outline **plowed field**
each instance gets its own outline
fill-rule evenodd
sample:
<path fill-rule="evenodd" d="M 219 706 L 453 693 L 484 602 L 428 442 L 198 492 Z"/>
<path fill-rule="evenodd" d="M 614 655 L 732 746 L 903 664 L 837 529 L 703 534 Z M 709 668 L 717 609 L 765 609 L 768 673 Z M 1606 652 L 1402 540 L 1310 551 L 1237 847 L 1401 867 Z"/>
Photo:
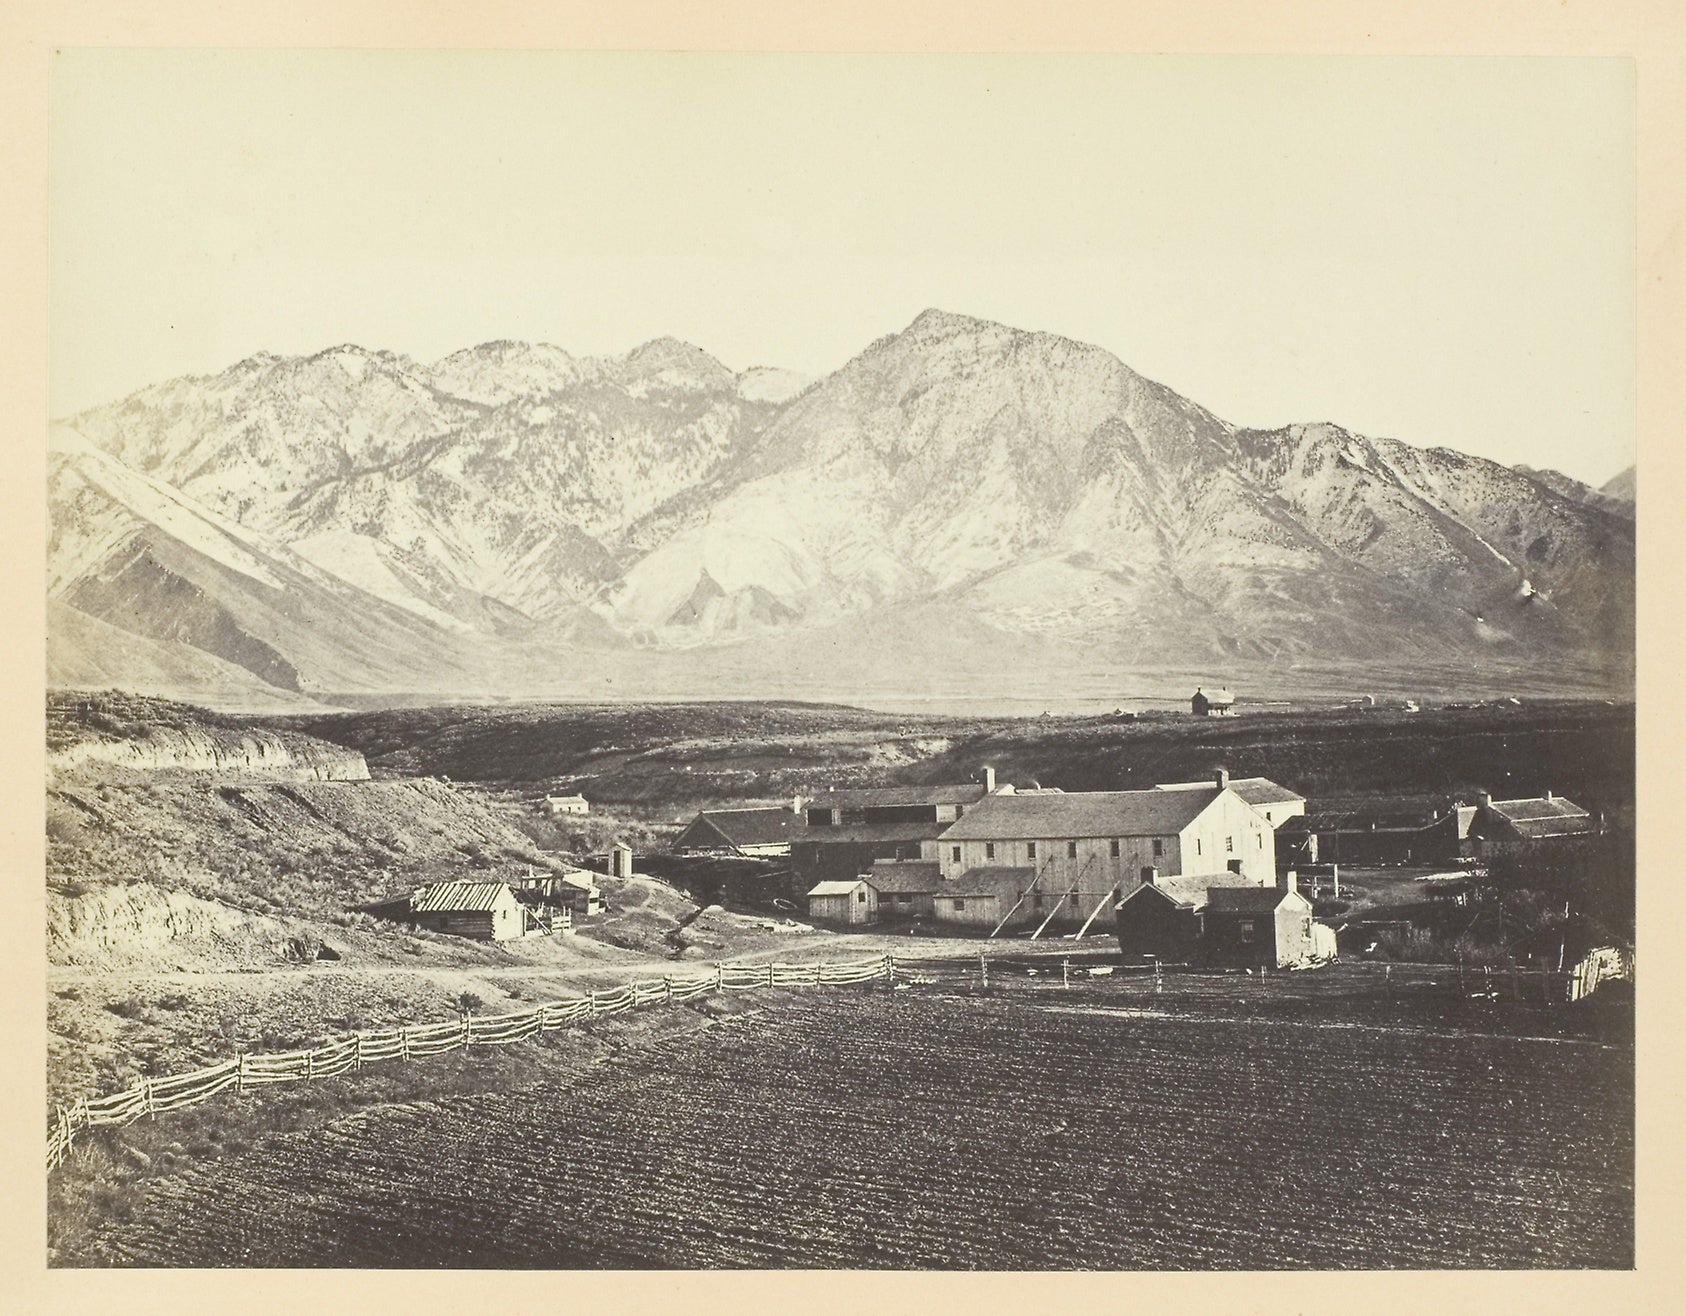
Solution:
<path fill-rule="evenodd" d="M 167 1265 L 542 1267 L 1149 1268 L 1631 1267 L 1633 1051 L 1582 1037 L 1540 1040 L 1382 1021 L 1165 1016 L 1103 997 L 980 999 L 836 992 L 681 1038 L 657 1051 L 628 1052 L 576 1079 L 525 1091 L 369 1111 L 309 1133 L 266 1138 L 248 1154 L 157 1183 L 132 1221 L 113 1227 L 113 1249 L 130 1263 Z"/>

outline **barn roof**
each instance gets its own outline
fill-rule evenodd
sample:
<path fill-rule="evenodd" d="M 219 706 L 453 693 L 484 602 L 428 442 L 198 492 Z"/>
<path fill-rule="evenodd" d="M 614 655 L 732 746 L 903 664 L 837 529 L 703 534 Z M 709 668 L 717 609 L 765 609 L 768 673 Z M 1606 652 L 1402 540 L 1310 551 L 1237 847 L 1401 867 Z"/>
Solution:
<path fill-rule="evenodd" d="M 1238 794 L 1250 805 L 1259 806 L 1283 803 L 1305 803 L 1305 797 L 1264 777 L 1247 777 L 1243 778 L 1231 778 L 1228 783 L 1230 789 Z M 1213 789 L 1215 784 L 1211 778 L 1197 781 L 1158 784 L 1154 789 L 1163 790 L 1180 790 Z"/>
<path fill-rule="evenodd" d="M 943 831 L 942 840 L 1106 837 L 1177 834 L 1204 811 L 1220 793 L 1213 784 L 1202 790 L 1148 790 L 1027 795 L 997 794 L 980 803 Z"/>
<path fill-rule="evenodd" d="M 830 896 L 851 894 L 863 883 L 864 879 L 856 878 L 845 880 L 825 880 L 818 883 L 805 894 L 809 896 Z"/>
<path fill-rule="evenodd" d="M 793 836 L 807 830 L 806 817 L 786 807 L 762 807 L 738 809 L 704 810 L 697 816 L 735 846 L 748 846 L 787 843 Z"/>
<path fill-rule="evenodd" d="M 973 803 L 984 798 L 987 789 L 980 783 L 949 783 L 840 790 L 818 794 L 808 801 L 808 808 L 846 808 L 901 807 Z"/>
<path fill-rule="evenodd" d="M 514 900 L 513 894 L 504 882 L 451 881 L 419 888 L 410 894 L 410 907 L 416 913 L 453 912 L 492 912 L 504 898 Z"/>
<path fill-rule="evenodd" d="M 941 884 L 940 863 L 929 861 L 900 861 L 883 860 L 874 862 L 866 880 L 880 893 L 897 893 L 922 894 L 936 891 Z"/>

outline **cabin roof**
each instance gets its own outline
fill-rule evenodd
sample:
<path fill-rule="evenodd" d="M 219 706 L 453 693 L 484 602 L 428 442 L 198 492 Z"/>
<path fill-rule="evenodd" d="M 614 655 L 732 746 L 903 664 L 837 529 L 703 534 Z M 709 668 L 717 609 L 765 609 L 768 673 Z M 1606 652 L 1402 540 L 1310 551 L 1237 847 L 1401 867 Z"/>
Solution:
<path fill-rule="evenodd" d="M 514 901 L 513 894 L 504 882 L 451 881 L 420 888 L 412 892 L 410 898 L 411 910 L 416 913 L 454 912 L 491 912 L 506 899 Z"/>

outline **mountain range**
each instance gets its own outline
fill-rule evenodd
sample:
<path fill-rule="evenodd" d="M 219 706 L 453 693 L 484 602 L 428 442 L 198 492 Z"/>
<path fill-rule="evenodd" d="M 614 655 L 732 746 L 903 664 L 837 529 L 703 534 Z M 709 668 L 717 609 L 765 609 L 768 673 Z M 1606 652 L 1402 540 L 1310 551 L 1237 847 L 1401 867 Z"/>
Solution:
<path fill-rule="evenodd" d="M 118 686 L 226 703 L 385 696 L 815 695 L 1169 690 L 1202 678 L 1277 693 L 1374 687 L 1627 693 L 1633 680 L 1634 534 L 1631 474 L 1599 492 L 1565 476 L 1311 423 L 1267 431 L 1234 426 L 1087 343 L 933 310 L 818 380 L 770 367 L 734 372 L 695 345 L 659 338 L 619 357 L 588 358 L 540 344 L 489 342 L 429 364 L 348 344 L 300 358 L 258 354 L 214 376 L 174 379 L 52 425 L 49 448 L 49 682 Z"/>

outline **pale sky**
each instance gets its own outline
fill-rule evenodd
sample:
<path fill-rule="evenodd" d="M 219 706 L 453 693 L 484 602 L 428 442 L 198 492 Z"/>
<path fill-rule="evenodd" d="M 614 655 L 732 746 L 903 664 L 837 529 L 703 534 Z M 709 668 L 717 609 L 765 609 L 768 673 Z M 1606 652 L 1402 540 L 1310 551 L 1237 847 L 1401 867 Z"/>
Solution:
<path fill-rule="evenodd" d="M 179 374 L 215 372 L 259 350 L 302 354 L 347 341 L 430 359 L 493 338 L 547 341 L 581 354 L 615 353 L 665 333 L 699 344 L 737 370 L 758 363 L 824 374 L 931 305 L 1091 341 L 1237 425 L 1330 419 L 1357 431 L 1561 470 L 1598 485 L 1634 461 L 1634 86 L 1626 61 L 1121 57 L 863 57 L 78 50 L 55 57 L 51 235 L 53 415 L 65 415 Z"/>

